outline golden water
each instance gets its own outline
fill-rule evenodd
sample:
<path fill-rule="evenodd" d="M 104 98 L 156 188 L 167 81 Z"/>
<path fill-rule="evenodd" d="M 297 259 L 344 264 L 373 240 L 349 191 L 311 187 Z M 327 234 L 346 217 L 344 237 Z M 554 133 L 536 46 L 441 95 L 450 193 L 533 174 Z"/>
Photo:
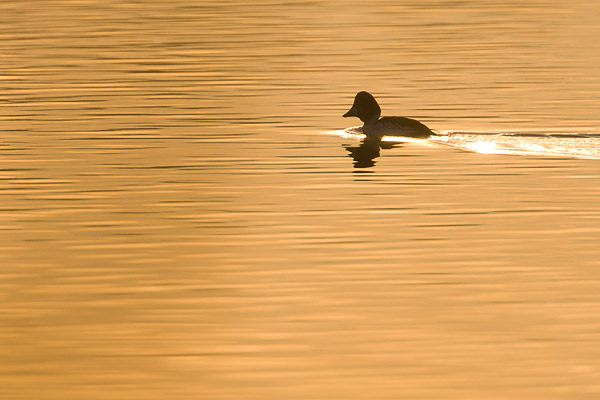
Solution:
<path fill-rule="evenodd" d="M 599 3 L 592 1 L 387 1 L 359 2 L 191 1 L 26 1 L 6 0 L 0 3 L 1 104 L 0 125 L 0 399 L 128 399 L 597 399 L 600 395 L 600 158 L 596 157 L 600 132 Z M 353 137 L 327 134 L 359 123 L 342 117 L 359 89 L 373 92 L 387 115 L 411 116 L 442 132 L 461 132 L 461 142 L 409 141 L 384 150 L 368 165 L 359 165 L 347 155 L 360 143 Z"/>

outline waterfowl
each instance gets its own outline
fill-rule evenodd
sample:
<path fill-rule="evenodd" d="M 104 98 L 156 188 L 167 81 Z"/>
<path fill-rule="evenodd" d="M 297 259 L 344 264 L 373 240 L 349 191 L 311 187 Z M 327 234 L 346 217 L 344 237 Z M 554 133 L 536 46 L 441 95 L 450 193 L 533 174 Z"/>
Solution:
<path fill-rule="evenodd" d="M 381 139 L 381 137 L 388 135 L 421 138 L 425 138 L 435 134 L 427 126 L 416 120 L 404 117 L 384 117 L 380 118 L 381 113 L 381 109 L 374 97 L 369 93 L 364 90 L 356 94 L 353 104 L 349 111 L 344 114 L 343 117 L 349 117 L 354 116 L 359 118 L 364 123 L 362 130 L 368 139 Z"/>

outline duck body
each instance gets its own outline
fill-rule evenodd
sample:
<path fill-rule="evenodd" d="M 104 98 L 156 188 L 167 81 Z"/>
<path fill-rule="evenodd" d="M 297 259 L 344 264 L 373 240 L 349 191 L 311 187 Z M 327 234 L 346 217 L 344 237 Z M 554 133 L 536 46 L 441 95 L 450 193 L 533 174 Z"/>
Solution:
<path fill-rule="evenodd" d="M 368 139 L 381 139 L 381 137 L 390 135 L 419 138 L 426 138 L 435 134 L 427 126 L 416 120 L 404 117 L 384 117 L 380 118 L 381 110 L 376 100 L 370 93 L 362 91 L 357 94 L 350 110 L 343 115 L 343 117 L 349 117 L 354 116 L 359 118 L 364 123 L 362 130 Z"/>

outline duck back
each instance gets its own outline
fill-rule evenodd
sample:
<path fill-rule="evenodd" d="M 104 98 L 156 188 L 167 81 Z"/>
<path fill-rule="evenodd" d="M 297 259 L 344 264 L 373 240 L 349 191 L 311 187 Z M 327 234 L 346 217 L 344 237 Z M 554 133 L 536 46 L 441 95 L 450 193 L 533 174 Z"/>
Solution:
<path fill-rule="evenodd" d="M 377 123 L 378 129 L 381 133 L 388 135 L 403 135 L 413 137 L 428 137 L 435 134 L 427 126 L 416 120 L 410 118 L 393 116 L 391 117 L 381 117 Z"/>

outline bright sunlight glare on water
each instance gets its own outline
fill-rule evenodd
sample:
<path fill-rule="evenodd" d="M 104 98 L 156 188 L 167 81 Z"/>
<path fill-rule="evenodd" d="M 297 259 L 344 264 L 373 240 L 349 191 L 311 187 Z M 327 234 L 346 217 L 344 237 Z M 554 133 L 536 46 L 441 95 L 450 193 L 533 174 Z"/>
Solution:
<path fill-rule="evenodd" d="M 398 136 L 385 136 L 380 140 L 384 142 L 405 143 L 418 143 L 422 145 L 438 144 L 485 154 L 495 154 L 541 156 L 568 157 L 600 159 L 600 134 L 554 133 L 543 134 L 539 133 L 519 133 L 509 132 L 505 133 L 495 132 L 465 132 L 437 131 L 435 135 L 427 139 L 423 139 Z M 323 133 L 359 140 L 366 138 L 359 126 L 340 130 L 328 131 Z"/>

